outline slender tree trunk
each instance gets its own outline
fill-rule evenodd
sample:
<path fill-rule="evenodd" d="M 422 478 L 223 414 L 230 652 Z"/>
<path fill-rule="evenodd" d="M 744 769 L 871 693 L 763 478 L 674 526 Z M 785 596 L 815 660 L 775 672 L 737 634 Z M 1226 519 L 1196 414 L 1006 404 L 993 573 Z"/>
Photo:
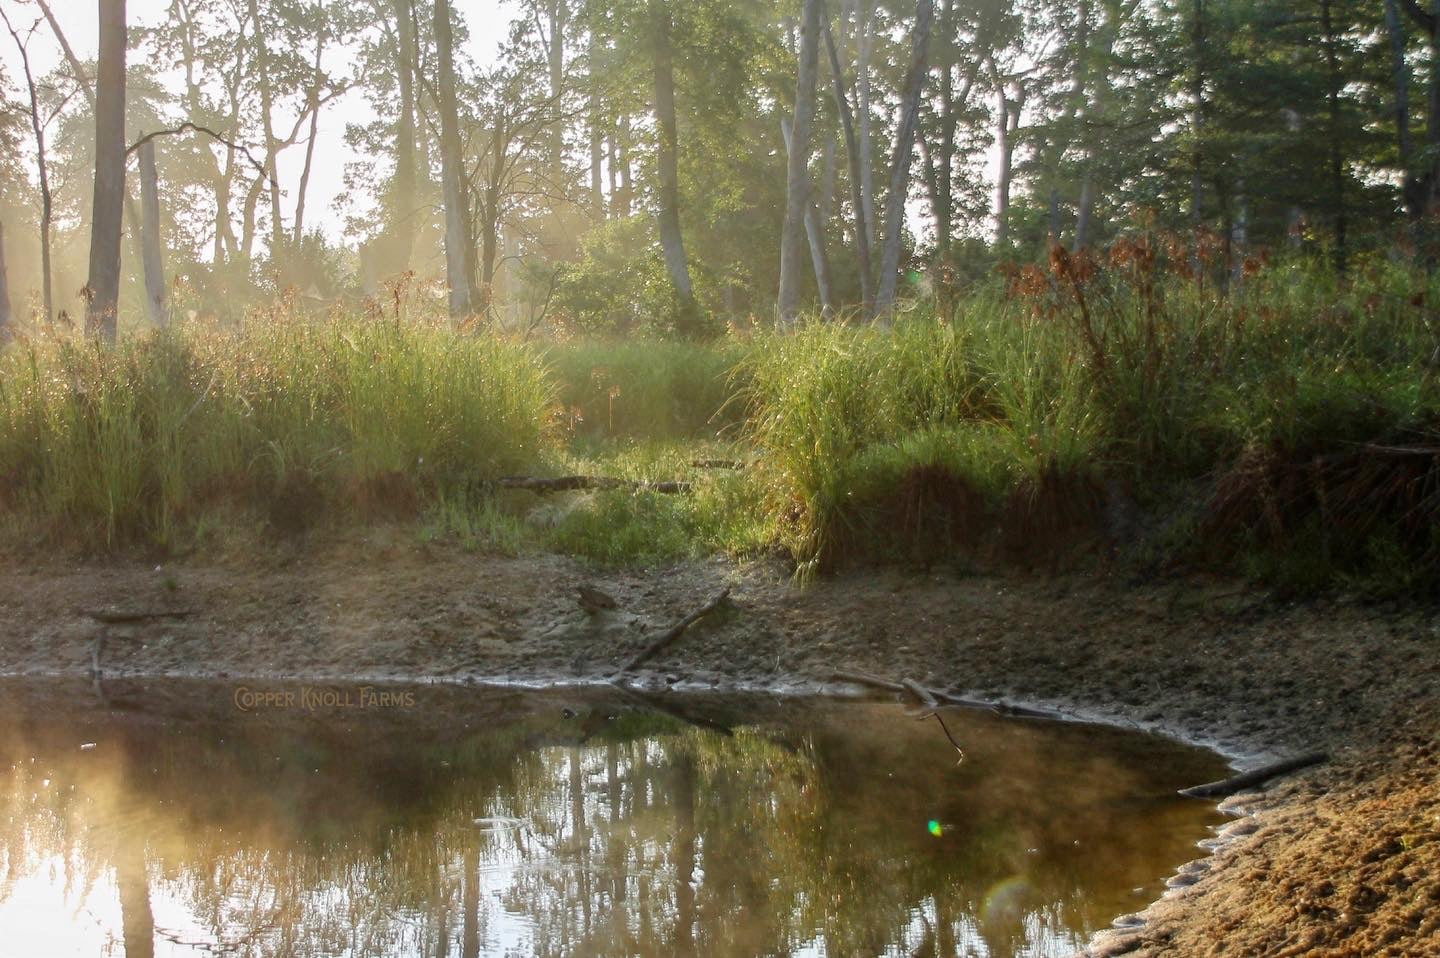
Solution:
<path fill-rule="evenodd" d="M 125 0 L 99 0 L 99 48 L 96 117 L 94 196 L 92 210 L 88 289 L 87 330 L 108 342 L 114 342 L 116 336 L 120 275 L 126 165 L 125 122 L 125 79 L 127 34 Z"/>
<path fill-rule="evenodd" d="M 823 218 L 817 205 L 812 201 L 807 201 L 804 213 L 804 227 L 811 263 L 822 308 L 822 315 L 828 318 L 834 315 L 835 305 L 833 281 L 827 250 Z M 789 120 L 782 118 L 781 125 L 783 138 L 787 152 L 792 149 L 793 135 Z M 809 181 L 807 172 L 806 183 L 807 192 L 811 192 Z"/>
<path fill-rule="evenodd" d="M 268 49 L 265 40 L 265 30 L 261 20 L 257 0 L 249 0 L 249 13 L 255 32 L 254 40 L 258 67 L 257 71 L 260 105 L 265 148 L 265 166 L 267 170 L 268 190 L 271 219 L 270 227 L 271 243 L 270 253 L 272 265 L 278 269 L 284 250 L 284 235 L 278 171 L 278 142 L 275 135 L 273 113 L 274 97 L 271 79 Z"/>
<path fill-rule="evenodd" d="M 863 305 L 867 314 L 873 308 L 871 234 L 871 225 L 867 217 L 862 188 L 862 163 L 848 94 L 846 90 L 838 53 L 827 15 L 822 18 L 828 57 L 831 66 L 833 95 L 841 120 L 847 153 L 855 236 Z"/>
<path fill-rule="evenodd" d="M 954 229 L 954 198 L 953 175 L 957 121 L 955 106 L 954 74 L 955 62 L 954 0 L 943 0 L 940 18 L 942 55 L 940 86 L 940 143 L 934 165 L 934 211 L 936 223 L 937 256 L 942 261 L 949 260 Z M 969 95 L 967 90 L 961 96 L 962 102 Z"/>
<path fill-rule="evenodd" d="M 806 227 L 806 216 L 811 204 L 809 170 L 811 135 L 814 118 L 821 0 L 805 0 L 800 31 L 797 80 L 793 113 L 794 119 L 788 141 L 785 215 L 782 232 L 778 313 L 782 326 L 792 326 L 798 317 L 801 295 L 801 277 L 803 269 L 802 232 Z"/>
<path fill-rule="evenodd" d="M 1413 134 L 1411 129 L 1410 84 L 1409 70 L 1406 58 L 1407 39 L 1397 0 L 1385 0 L 1385 23 L 1390 45 L 1395 119 L 1400 164 L 1402 171 L 1402 197 L 1408 218 L 1414 223 L 1420 221 L 1424 211 L 1414 164 Z"/>
<path fill-rule="evenodd" d="M 679 216 L 678 149 L 678 129 L 674 93 L 673 56 L 671 41 L 672 19 L 667 0 L 649 0 L 653 34 L 653 66 L 655 93 L 655 113 L 658 132 L 657 162 L 659 183 L 659 231 L 662 249 L 673 287 L 680 300 L 682 314 L 679 324 L 685 332 L 693 332 L 697 321 L 692 284 Z"/>
<path fill-rule="evenodd" d="M 435 0 L 434 11 L 439 73 L 438 80 L 441 127 L 442 182 L 445 211 L 445 247 L 450 315 L 455 318 L 469 317 L 476 305 L 472 264 L 470 216 L 459 128 L 453 57 L 453 35 L 449 0 Z"/>
<path fill-rule="evenodd" d="M 41 197 L 40 233 L 42 294 L 44 317 L 47 324 L 53 320 L 52 243 L 53 197 L 49 179 L 49 167 L 44 126 L 41 120 L 40 99 L 28 55 L 28 48 L 5 14 L 0 10 L 7 28 L 13 38 L 20 56 L 28 92 L 28 110 L 32 132 L 36 146 L 38 174 Z M 47 16 L 51 15 L 42 0 L 42 8 Z M 51 18 L 52 29 L 58 29 Z"/>
<path fill-rule="evenodd" d="M 1202 223 L 1202 198 L 1204 165 L 1202 142 L 1205 126 L 1205 94 L 1204 89 L 1206 77 L 1205 53 L 1207 44 L 1204 0 L 1193 0 L 1191 32 L 1192 60 L 1190 78 L 1191 135 L 1193 139 L 1191 154 L 1191 178 L 1190 215 L 1192 231 L 1198 232 Z"/>
<path fill-rule="evenodd" d="M 606 217 L 606 204 L 603 186 L 604 136 L 602 113 L 600 99 L 600 85 L 596 75 L 596 62 L 600 54 L 599 44 L 592 35 L 589 45 L 589 57 L 590 61 L 588 118 L 590 177 L 590 200 L 593 218 L 597 221 L 603 221 Z"/>
<path fill-rule="evenodd" d="M 874 0 L 862 0 L 857 7 L 857 73 L 856 78 L 858 141 L 861 195 L 865 222 L 872 231 L 878 228 L 875 204 L 874 177 L 875 166 L 873 148 L 870 64 L 875 42 L 874 17 Z M 867 239 L 873 244 L 874 235 L 873 231 Z"/>
<path fill-rule="evenodd" d="M 918 121 L 919 105 L 926 74 L 926 58 L 935 11 L 934 0 L 918 0 L 910 63 L 907 73 L 886 198 L 885 235 L 882 256 L 880 281 L 876 302 L 876 314 L 886 318 L 894 309 L 898 283 L 902 233 L 904 222 L 904 207 Z"/>
<path fill-rule="evenodd" d="M 550 22 L 550 38 L 547 51 L 549 72 L 550 96 L 555 99 L 561 97 L 564 79 L 566 34 L 569 16 L 568 0 L 548 0 L 548 18 Z M 554 123 L 550 126 L 551 144 L 551 165 L 553 182 L 557 187 L 564 182 L 564 124 Z"/>
<path fill-rule="evenodd" d="M 1007 249 L 1010 243 L 1009 230 L 1009 211 L 1014 171 L 1014 155 L 1023 107 L 1023 89 L 1012 101 L 1005 87 L 1005 80 L 991 64 L 999 100 L 998 107 L 998 122 L 996 126 L 996 145 L 999 162 L 997 177 L 995 220 L 996 248 L 1002 250 Z"/>
<path fill-rule="evenodd" d="M 1321 0 L 1322 37 L 1328 82 L 1329 160 L 1333 208 L 1332 213 L 1336 247 L 1334 251 L 1336 269 L 1343 274 L 1348 269 L 1348 222 L 1345 169 L 1342 135 L 1342 111 L 1340 97 L 1345 81 L 1342 74 L 1338 47 L 1339 41 L 1334 20 L 1333 0 Z"/>
<path fill-rule="evenodd" d="M 7 340 L 11 336 L 13 319 L 11 300 L 9 291 L 8 274 L 5 256 L 4 225 L 0 221 L 0 342 Z"/>
<path fill-rule="evenodd" d="M 631 135 L 632 129 L 630 116 L 627 112 L 621 118 L 618 141 L 620 188 L 620 200 L 618 204 L 621 216 L 629 216 L 633 210 L 633 172 L 631 164 Z"/>
<path fill-rule="evenodd" d="M 410 51 L 414 43 L 411 0 L 392 0 L 397 25 L 396 68 L 401 104 L 396 141 L 396 167 L 394 177 L 394 221 L 391 228 L 397 240 L 397 265 L 402 272 L 410 268 L 416 232 L 417 157 L 416 153 L 417 117 L 414 64 Z"/>
<path fill-rule="evenodd" d="M 292 231 L 292 247 L 299 251 L 304 235 L 304 223 L 308 193 L 318 135 L 320 112 L 322 108 L 321 93 L 323 50 L 323 32 L 317 35 L 313 68 L 313 85 L 308 94 L 307 106 L 310 116 L 309 128 L 304 162 L 298 188 L 294 225 Z"/>
<path fill-rule="evenodd" d="M 139 170 L 141 182 L 141 228 L 143 264 L 147 309 L 151 321 L 158 327 L 165 327 L 168 323 L 161 228 L 160 205 L 154 140 L 144 142 L 139 151 Z"/>

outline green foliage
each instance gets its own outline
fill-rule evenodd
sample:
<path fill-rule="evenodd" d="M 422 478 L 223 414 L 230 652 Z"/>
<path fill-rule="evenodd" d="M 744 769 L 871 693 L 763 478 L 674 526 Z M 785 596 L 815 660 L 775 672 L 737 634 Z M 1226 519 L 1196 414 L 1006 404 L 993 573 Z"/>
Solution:
<path fill-rule="evenodd" d="M 583 340 L 551 346 L 543 355 L 558 389 L 558 399 L 574 435 L 594 439 L 624 437 L 658 439 L 711 436 L 734 429 L 744 411 L 741 404 L 731 401 L 734 395 L 733 370 L 741 354 L 740 346 L 731 342 L 691 345 L 662 340 Z"/>
<path fill-rule="evenodd" d="M 167 332 L 125 339 L 113 350 L 84 339 L 42 333 L 0 353 L 0 472 L 6 501 L 65 530 L 111 545 L 134 541 L 173 544 L 179 532 L 213 508 L 237 505 L 257 510 L 279 528 L 302 528 L 332 509 L 411 513 L 422 500 L 485 475 L 520 469 L 537 459 L 552 392 L 534 351 L 487 337 L 460 337 L 441 326 L 344 317 L 307 318 L 283 312 L 222 331 L 186 324 Z"/>

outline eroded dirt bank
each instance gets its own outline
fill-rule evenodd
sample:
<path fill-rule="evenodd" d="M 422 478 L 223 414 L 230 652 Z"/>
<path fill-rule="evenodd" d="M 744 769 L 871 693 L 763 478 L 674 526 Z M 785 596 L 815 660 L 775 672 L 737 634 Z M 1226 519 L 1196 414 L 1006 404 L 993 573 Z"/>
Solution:
<path fill-rule="evenodd" d="M 1434 608 L 1373 607 L 1342 600 L 1287 605 L 1233 583 L 1183 582 L 1138 585 L 1096 576 L 1037 579 L 970 577 L 891 570 L 851 574 L 799 591 L 777 567 L 710 562 L 642 572 L 601 573 L 561 557 L 486 558 L 443 547 L 388 543 L 362 542 L 215 562 L 0 565 L 0 672 L 85 674 L 103 629 L 102 666 L 107 674 L 568 681 L 601 678 L 653 636 L 731 585 L 731 606 L 702 622 L 652 665 L 647 681 L 813 688 L 840 667 L 873 671 L 971 695 L 1049 705 L 1081 716 L 1136 724 L 1218 747 L 1245 765 L 1301 750 L 1328 748 L 1334 760 L 1239 802 L 1254 813 L 1206 864 L 1197 882 L 1149 909 L 1143 932 L 1108 942 L 1130 953 L 1162 955 L 1440 955 L 1440 620 Z M 182 618 L 103 626 L 87 613 L 104 610 L 189 612 Z M 618 608 L 587 613 L 575 599 L 582 583 L 613 596 Z"/>

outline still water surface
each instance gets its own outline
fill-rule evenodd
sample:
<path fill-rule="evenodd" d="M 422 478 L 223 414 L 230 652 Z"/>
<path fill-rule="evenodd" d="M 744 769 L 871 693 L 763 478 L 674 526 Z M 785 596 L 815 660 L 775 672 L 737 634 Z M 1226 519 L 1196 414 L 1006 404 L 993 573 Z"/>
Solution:
<path fill-rule="evenodd" d="M 103 703 L 87 684 L 0 682 L 0 955 L 476 956 L 1067 955 L 1118 914 L 1143 906 L 1217 819 L 1207 804 L 1175 799 L 1173 789 L 1220 776 L 1224 765 L 1213 755 L 1136 733 L 957 713 L 921 720 L 892 704 L 735 697 L 651 697 L 578 690 L 539 693 L 456 687 L 362 687 L 107 682 Z"/>

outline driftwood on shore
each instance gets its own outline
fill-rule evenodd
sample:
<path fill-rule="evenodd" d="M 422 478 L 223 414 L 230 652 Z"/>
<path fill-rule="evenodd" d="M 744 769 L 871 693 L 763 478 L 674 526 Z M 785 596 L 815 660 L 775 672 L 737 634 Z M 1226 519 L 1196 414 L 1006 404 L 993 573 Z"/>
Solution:
<path fill-rule="evenodd" d="M 145 610 L 127 611 L 110 609 L 81 611 L 81 614 L 99 623 L 108 625 L 123 624 L 135 624 L 159 620 L 188 618 L 194 614 L 194 609 L 154 610 Z"/>
<path fill-rule="evenodd" d="M 992 702 L 963 698 L 923 686 L 911 679 L 893 680 L 868 673 L 851 670 L 835 670 L 831 676 L 832 680 L 853 683 L 911 695 L 925 708 L 952 707 L 987 711 L 1007 716 L 1053 720 L 1063 719 L 1062 714 L 1048 710 L 999 702 Z"/>
<path fill-rule="evenodd" d="M 502 477 L 494 482 L 502 488 L 519 489 L 541 494 L 598 489 L 628 489 L 636 491 L 646 491 L 664 494 L 688 494 L 693 490 L 690 482 L 675 480 L 653 481 L 630 480 L 611 477 L 573 475 L 550 478 L 527 476 Z"/>
<path fill-rule="evenodd" d="M 1324 752 L 1312 752 L 1276 762 L 1220 781 L 1207 783 L 1180 790 L 1179 794 L 1186 797 L 1201 798 L 1216 798 L 1229 796 L 1251 787 L 1259 785 L 1279 776 L 1326 762 L 1329 756 Z"/>
<path fill-rule="evenodd" d="M 728 599 L 731 590 L 728 586 L 703 606 L 690 614 L 660 635 L 618 669 L 611 679 L 618 679 L 628 672 L 633 670 L 668 647 L 677 640 L 696 622 L 713 612 Z"/>

